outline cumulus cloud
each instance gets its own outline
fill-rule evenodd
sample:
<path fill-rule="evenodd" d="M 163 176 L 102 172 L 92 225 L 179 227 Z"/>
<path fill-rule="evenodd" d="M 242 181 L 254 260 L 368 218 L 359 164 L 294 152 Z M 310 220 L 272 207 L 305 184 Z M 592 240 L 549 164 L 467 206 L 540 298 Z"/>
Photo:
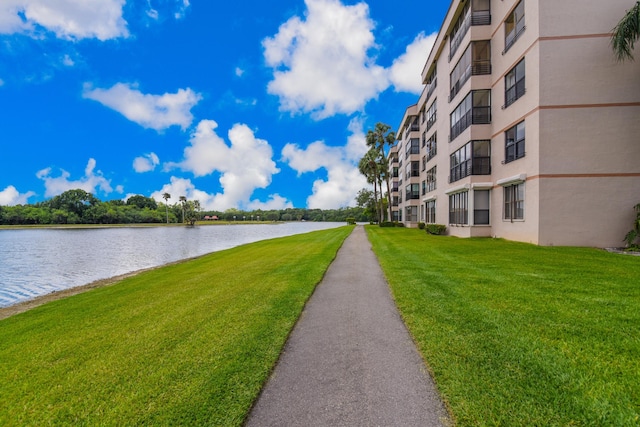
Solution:
<path fill-rule="evenodd" d="M 94 100 L 120 113 L 130 120 L 144 127 L 160 131 L 175 125 L 180 126 L 183 130 L 189 127 L 194 119 L 191 110 L 203 97 L 189 88 L 185 89 L 180 89 L 175 93 L 166 93 L 162 95 L 143 94 L 136 86 L 123 83 L 118 83 L 108 89 L 92 88 L 90 84 L 86 84 L 83 93 L 84 98 Z"/>
<path fill-rule="evenodd" d="M 212 204 L 219 210 L 223 210 L 233 207 L 243 206 L 250 201 L 251 196 L 255 189 L 268 187 L 271 183 L 273 175 L 279 172 L 273 159 L 273 151 L 267 141 L 256 138 L 253 131 L 247 126 L 243 124 L 235 124 L 228 133 L 229 144 L 221 137 L 215 131 L 218 126 L 216 122 L 211 120 L 204 120 L 199 123 L 190 140 L 190 146 L 185 148 L 183 162 L 166 164 L 167 169 L 178 168 L 192 173 L 197 177 L 209 175 L 215 172 L 220 173 L 220 182 L 223 192 L 215 195 Z"/>
<path fill-rule="evenodd" d="M 389 70 L 389 77 L 397 92 L 403 91 L 420 95 L 423 88 L 421 77 L 421 71 L 432 48 L 436 38 L 437 34 L 426 35 L 421 32 L 406 49 L 405 53 L 395 60 Z"/>
<path fill-rule="evenodd" d="M 292 202 L 281 196 L 277 194 L 274 194 L 269 196 L 268 200 L 265 202 L 255 200 L 250 202 L 246 205 L 248 210 L 280 210 L 294 207 Z"/>
<path fill-rule="evenodd" d="M 255 200 L 245 203 L 240 203 L 236 205 L 224 205 L 224 201 L 221 194 L 212 194 L 196 188 L 192 181 L 188 179 L 172 176 L 169 183 L 164 185 L 160 190 L 151 194 L 152 198 L 159 202 L 164 202 L 163 194 L 168 192 L 171 196 L 169 203 L 173 200 L 177 202 L 180 196 L 184 196 L 189 200 L 198 200 L 203 210 L 211 210 L 224 211 L 230 208 L 241 208 L 249 210 L 255 210 L 259 209 L 266 210 L 291 208 L 294 204 L 277 194 L 270 195 L 267 201 L 263 202 Z"/>
<path fill-rule="evenodd" d="M 373 33 L 374 23 L 370 18 L 367 4 L 362 2 L 351 6 L 343 5 L 339 0 L 305 0 L 307 8 L 304 19 L 293 17 L 280 26 L 278 33 L 273 37 L 263 39 L 264 55 L 267 65 L 274 69 L 274 78 L 268 85 L 268 92 L 280 98 L 281 110 L 293 113 L 310 113 L 319 120 L 340 113 L 347 114 L 362 110 L 365 104 L 389 86 L 386 69 L 375 64 L 375 58 L 369 55 L 376 46 Z"/>
<path fill-rule="evenodd" d="M 155 153 L 151 152 L 142 156 L 134 158 L 133 167 L 135 171 L 139 173 L 143 173 L 153 171 L 160 162 L 159 157 Z"/>
<path fill-rule="evenodd" d="M 358 168 L 359 159 L 366 153 L 367 148 L 361 120 L 353 119 L 348 127 L 351 133 L 345 146 L 337 147 L 332 147 L 321 141 L 317 141 L 310 144 L 305 148 L 301 148 L 296 144 L 286 144 L 282 151 L 282 158 L 289 166 L 300 174 L 324 169 L 327 173 L 327 180 L 318 179 L 313 183 L 312 194 L 307 200 L 307 208 L 333 209 L 353 205 L 357 192 L 368 185 L 364 176 L 359 173 Z"/>
<path fill-rule="evenodd" d="M 32 33 L 39 28 L 43 28 L 54 33 L 58 38 L 72 40 L 95 38 L 103 41 L 114 38 L 125 37 L 129 35 L 126 22 L 123 18 L 123 7 L 127 0 L 3 0 L 0 4 L 0 33 L 8 34 L 15 33 Z"/>
<path fill-rule="evenodd" d="M 21 194 L 14 186 L 10 185 L 0 192 L 0 206 L 10 206 L 27 204 L 29 198 L 35 195 L 35 193 L 31 191 Z"/>
<path fill-rule="evenodd" d="M 70 173 L 61 169 L 59 177 L 52 177 L 52 168 L 46 168 L 39 171 L 36 175 L 39 179 L 43 180 L 45 185 L 45 197 L 52 197 L 60 194 L 68 190 L 75 189 L 81 189 L 90 193 L 95 193 L 98 188 L 105 193 L 112 192 L 110 181 L 104 177 L 101 171 L 95 170 L 96 164 L 96 159 L 90 158 L 85 168 L 85 175 L 81 178 L 77 180 L 70 180 Z"/>

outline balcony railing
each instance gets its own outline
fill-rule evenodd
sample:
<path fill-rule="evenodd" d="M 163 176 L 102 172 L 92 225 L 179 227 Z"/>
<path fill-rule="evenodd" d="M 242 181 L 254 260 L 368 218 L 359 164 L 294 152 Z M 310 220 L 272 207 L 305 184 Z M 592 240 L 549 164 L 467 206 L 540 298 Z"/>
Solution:
<path fill-rule="evenodd" d="M 436 123 L 437 116 L 436 114 L 432 114 L 434 115 L 430 116 L 427 122 L 426 129 L 426 131 L 429 131 L 434 124 Z"/>
<path fill-rule="evenodd" d="M 463 17 L 459 19 L 463 19 L 462 23 L 459 29 L 455 33 L 450 35 L 451 39 L 450 44 L 449 60 L 450 62 L 457 50 L 460 46 L 463 40 L 471 25 L 471 15 L 472 14 L 468 13 Z"/>
<path fill-rule="evenodd" d="M 510 48 L 525 30 L 526 28 L 525 24 L 524 19 L 521 19 L 515 26 L 511 32 L 506 35 L 505 40 L 505 47 L 502 53 L 504 55 Z"/>
<path fill-rule="evenodd" d="M 472 67 L 471 74 L 474 75 L 484 75 L 491 74 L 492 71 L 491 62 L 490 60 L 476 60 L 472 62 L 471 69 Z"/>
<path fill-rule="evenodd" d="M 435 90 L 437 85 L 437 78 L 434 78 L 432 82 L 428 84 L 427 89 L 426 100 L 428 100 Z"/>
<path fill-rule="evenodd" d="M 491 17 L 490 10 L 483 10 L 481 11 L 473 11 L 471 17 L 471 26 L 490 25 L 491 23 Z"/>
<path fill-rule="evenodd" d="M 452 167 L 450 171 L 449 182 L 452 183 L 471 175 L 491 175 L 491 161 L 490 157 L 474 157 L 474 158 L 465 160 L 459 164 Z"/>
<path fill-rule="evenodd" d="M 505 105 L 502 107 L 505 108 L 509 106 L 522 96 L 523 96 L 526 91 L 525 86 L 525 79 L 524 77 L 517 81 L 515 85 L 505 91 Z"/>

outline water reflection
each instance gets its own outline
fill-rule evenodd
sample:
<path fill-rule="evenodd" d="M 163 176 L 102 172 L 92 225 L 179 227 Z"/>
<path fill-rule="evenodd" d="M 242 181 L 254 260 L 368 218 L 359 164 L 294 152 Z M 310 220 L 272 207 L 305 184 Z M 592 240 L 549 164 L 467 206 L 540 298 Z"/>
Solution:
<path fill-rule="evenodd" d="M 110 228 L 90 229 L 36 229 L 0 230 L 0 307 L 8 306 L 18 302 L 56 291 L 86 284 L 90 282 L 203 254 L 221 250 L 256 241 L 337 227 L 343 223 L 323 223 L 301 222 L 300 223 L 205 226 L 195 227 Z"/>

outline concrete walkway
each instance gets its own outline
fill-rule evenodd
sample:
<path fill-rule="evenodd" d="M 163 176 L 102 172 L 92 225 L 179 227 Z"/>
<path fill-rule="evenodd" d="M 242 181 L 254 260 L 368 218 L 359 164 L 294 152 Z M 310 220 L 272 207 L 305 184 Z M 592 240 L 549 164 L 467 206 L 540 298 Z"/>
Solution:
<path fill-rule="evenodd" d="M 391 298 L 388 286 L 362 226 L 358 226 L 347 239 L 305 308 L 287 343 L 274 372 L 248 418 L 247 426 L 439 426 L 448 425 L 447 413 Z"/>

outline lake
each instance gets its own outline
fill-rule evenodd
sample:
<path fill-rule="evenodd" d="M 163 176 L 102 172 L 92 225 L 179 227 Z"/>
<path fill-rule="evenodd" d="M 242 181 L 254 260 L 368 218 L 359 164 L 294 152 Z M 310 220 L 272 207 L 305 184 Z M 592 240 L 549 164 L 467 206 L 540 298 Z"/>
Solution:
<path fill-rule="evenodd" d="M 111 277 L 253 242 L 341 226 L 345 223 L 303 222 L 281 223 L 217 225 L 190 227 L 153 227 L 28 229 L 0 230 L 0 308 L 56 291 L 83 285 L 97 280 Z"/>

